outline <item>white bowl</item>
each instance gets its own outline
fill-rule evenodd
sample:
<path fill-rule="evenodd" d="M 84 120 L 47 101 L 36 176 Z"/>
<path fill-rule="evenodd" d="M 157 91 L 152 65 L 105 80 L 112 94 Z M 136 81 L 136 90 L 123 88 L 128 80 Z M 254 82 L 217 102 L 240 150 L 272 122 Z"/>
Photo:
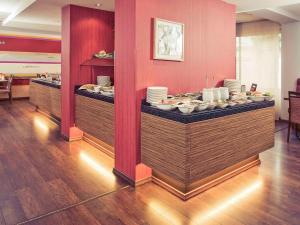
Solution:
<path fill-rule="evenodd" d="M 265 100 L 265 96 L 252 96 L 249 98 L 255 102 L 261 102 Z"/>
<path fill-rule="evenodd" d="M 101 91 L 100 93 L 105 96 L 112 97 L 114 96 L 114 92 L 112 91 Z"/>
<path fill-rule="evenodd" d="M 215 103 L 209 103 L 208 108 L 208 109 L 212 110 L 216 108 L 217 104 Z"/>
<path fill-rule="evenodd" d="M 97 93 L 99 93 L 101 90 L 101 86 L 95 86 L 94 88 L 94 92 Z"/>
<path fill-rule="evenodd" d="M 230 105 L 227 103 L 219 103 L 217 106 L 222 109 L 224 109 Z"/>
<path fill-rule="evenodd" d="M 180 111 L 181 112 L 185 114 L 189 114 L 193 112 L 195 109 L 195 105 L 179 105 L 178 108 Z"/>
<path fill-rule="evenodd" d="M 264 96 L 266 102 L 267 101 L 272 101 L 273 100 L 273 96 Z"/>
<path fill-rule="evenodd" d="M 234 106 L 238 104 L 235 102 L 229 102 L 229 106 L 233 107 Z"/>
<path fill-rule="evenodd" d="M 209 105 L 208 103 L 200 103 L 202 104 L 198 104 L 198 107 L 197 105 L 195 109 L 197 110 L 195 111 L 203 111 L 207 109 L 208 109 Z"/>
<path fill-rule="evenodd" d="M 161 104 L 158 103 L 154 105 L 159 109 L 166 111 L 170 111 L 175 109 L 178 107 L 176 105 L 170 104 Z"/>
<path fill-rule="evenodd" d="M 200 104 L 205 103 L 203 101 L 199 100 L 192 100 L 191 103 L 194 104 Z"/>

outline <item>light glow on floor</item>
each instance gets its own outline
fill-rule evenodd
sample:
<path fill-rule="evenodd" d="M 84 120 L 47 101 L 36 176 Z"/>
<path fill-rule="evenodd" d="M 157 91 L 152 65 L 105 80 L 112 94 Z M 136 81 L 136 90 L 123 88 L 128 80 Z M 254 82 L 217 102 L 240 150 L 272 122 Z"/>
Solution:
<path fill-rule="evenodd" d="M 40 131 L 47 134 L 49 133 L 49 128 L 48 126 L 45 122 L 45 121 L 38 117 L 35 117 L 34 120 L 34 126 Z"/>
<path fill-rule="evenodd" d="M 162 203 L 156 200 L 151 200 L 149 203 L 149 207 L 157 213 L 159 213 L 161 217 L 163 217 L 169 224 L 176 225 L 182 225 L 182 223 L 178 217 L 177 217 L 175 213 L 172 212 L 172 209 L 169 208 Z"/>
<path fill-rule="evenodd" d="M 230 198 L 216 207 L 206 212 L 196 216 L 191 222 L 192 225 L 206 224 L 208 220 L 221 213 L 225 210 L 229 208 L 229 207 L 238 203 L 242 200 L 246 198 L 252 196 L 250 195 L 259 189 L 263 186 L 263 182 L 260 180 L 258 180 L 256 181 L 248 187 L 243 190 Z"/>
<path fill-rule="evenodd" d="M 85 162 L 85 163 L 96 171 L 103 176 L 109 179 L 109 181 L 115 181 L 115 179 L 116 179 L 114 175 L 111 171 L 111 170 L 102 165 L 97 161 L 95 160 L 86 153 L 84 152 L 80 152 L 80 159 Z"/>

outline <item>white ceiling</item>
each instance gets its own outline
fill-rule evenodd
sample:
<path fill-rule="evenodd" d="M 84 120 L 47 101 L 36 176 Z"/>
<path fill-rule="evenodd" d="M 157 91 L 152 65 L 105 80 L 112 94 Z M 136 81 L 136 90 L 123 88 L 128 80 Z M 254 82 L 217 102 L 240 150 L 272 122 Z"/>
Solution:
<path fill-rule="evenodd" d="M 0 23 L 13 13 L 18 14 L 4 26 L 0 26 L 0 34 L 8 33 L 19 34 L 44 35 L 51 37 L 60 37 L 61 9 L 64 5 L 71 4 L 83 6 L 92 8 L 96 8 L 110 11 L 114 11 L 114 0 L 0 0 Z M 267 19 L 275 21 L 283 24 L 293 22 L 300 21 L 300 0 L 223 0 L 225 1 L 237 5 L 238 22 L 246 22 Z M 100 7 L 95 6 L 99 3 Z"/>
<path fill-rule="evenodd" d="M 36 0 L 25 9 L 21 12 L 4 26 L 1 26 L 1 22 L 8 16 L 16 10 L 20 4 L 31 0 L 0 0 L 0 33 L 26 34 L 39 35 L 53 37 L 60 37 L 61 12 L 61 8 L 66 5 L 71 4 L 87 7 L 105 10 L 110 11 L 114 11 L 114 0 Z M 100 6 L 96 6 L 96 4 L 100 4 Z"/>
<path fill-rule="evenodd" d="M 237 6 L 237 22 L 247 22 L 265 19 L 271 20 L 282 24 L 300 21 L 300 0 L 223 0 L 229 3 L 236 4 Z M 246 15 L 249 16 L 247 21 Z"/>

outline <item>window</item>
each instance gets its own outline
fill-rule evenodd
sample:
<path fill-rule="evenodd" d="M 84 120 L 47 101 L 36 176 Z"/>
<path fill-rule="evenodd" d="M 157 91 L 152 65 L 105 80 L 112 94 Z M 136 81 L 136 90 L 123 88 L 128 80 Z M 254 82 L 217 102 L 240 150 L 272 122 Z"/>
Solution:
<path fill-rule="evenodd" d="M 245 35 L 238 35 L 237 39 L 236 72 L 237 79 L 240 79 L 242 84 L 245 84 L 248 90 L 249 90 L 252 83 L 258 83 L 258 91 L 265 92 L 270 92 L 275 95 L 276 107 L 276 116 L 279 117 L 281 101 L 281 40 L 280 29 L 276 29 L 276 32 L 266 32 L 265 28 L 261 33 L 259 27 L 262 24 L 255 22 L 253 25 L 257 24 L 258 29 L 253 30 L 254 26 L 248 29 L 243 26 L 243 31 Z M 249 24 L 245 25 L 249 27 Z"/>

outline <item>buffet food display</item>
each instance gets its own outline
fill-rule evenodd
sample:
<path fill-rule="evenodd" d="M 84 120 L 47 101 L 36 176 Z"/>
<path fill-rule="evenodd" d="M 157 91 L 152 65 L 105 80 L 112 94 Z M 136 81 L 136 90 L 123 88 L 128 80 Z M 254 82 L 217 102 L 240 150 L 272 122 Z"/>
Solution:
<path fill-rule="evenodd" d="M 109 76 L 97 76 L 97 84 L 87 84 L 83 85 L 78 89 L 81 90 L 85 90 L 91 93 L 101 94 L 102 95 L 110 97 L 114 97 L 114 86 L 112 86 L 112 84 L 111 80 Z"/>
<path fill-rule="evenodd" d="M 271 93 L 263 93 L 252 90 L 247 92 L 244 85 L 242 89 L 240 81 L 232 80 L 224 81 L 224 87 L 203 89 L 202 92 L 170 95 L 167 87 L 148 87 L 147 92 L 147 99 L 141 105 L 141 162 L 152 169 L 152 181 L 184 200 L 188 199 L 252 167 L 260 164 L 259 154 L 274 146 L 275 120 L 275 113 L 273 97 Z"/>
<path fill-rule="evenodd" d="M 146 101 L 152 106 L 165 111 L 179 110 L 182 114 L 189 114 L 196 111 L 197 112 L 207 110 L 211 110 L 217 108 L 224 109 L 228 107 L 233 107 L 237 105 L 241 105 L 250 103 L 255 102 L 268 101 L 272 101 L 273 97 L 271 93 L 264 93 L 256 91 L 254 92 L 241 92 L 241 85 L 240 81 L 234 80 L 224 80 L 224 87 L 216 88 L 205 88 L 202 92 L 196 93 L 191 93 L 172 95 L 168 95 L 168 87 L 157 87 L 153 86 L 147 88 L 147 96 Z"/>

